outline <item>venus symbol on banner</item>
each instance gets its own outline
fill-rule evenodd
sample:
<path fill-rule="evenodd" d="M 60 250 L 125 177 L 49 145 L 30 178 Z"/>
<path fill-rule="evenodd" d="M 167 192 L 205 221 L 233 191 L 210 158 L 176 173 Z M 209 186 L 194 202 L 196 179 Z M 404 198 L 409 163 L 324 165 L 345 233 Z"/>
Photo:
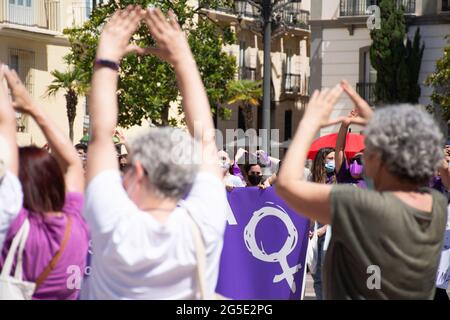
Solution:
<path fill-rule="evenodd" d="M 244 240 L 247 247 L 254 257 L 262 261 L 271 263 L 278 262 L 282 268 L 282 273 L 274 276 L 273 283 L 277 283 L 283 280 L 286 280 L 292 292 L 296 293 L 296 285 L 294 279 L 294 274 L 300 270 L 303 265 L 299 264 L 291 267 L 288 263 L 287 258 L 297 245 L 298 239 L 298 232 L 289 216 L 284 209 L 279 206 L 266 206 L 254 212 L 252 217 L 244 229 Z M 259 222 L 264 218 L 269 216 L 273 216 L 279 218 L 283 222 L 287 229 L 288 233 L 285 243 L 279 251 L 269 254 L 265 252 L 263 246 L 261 250 L 257 243 L 255 235 L 256 228 Z M 274 204 L 268 202 L 266 204 Z"/>

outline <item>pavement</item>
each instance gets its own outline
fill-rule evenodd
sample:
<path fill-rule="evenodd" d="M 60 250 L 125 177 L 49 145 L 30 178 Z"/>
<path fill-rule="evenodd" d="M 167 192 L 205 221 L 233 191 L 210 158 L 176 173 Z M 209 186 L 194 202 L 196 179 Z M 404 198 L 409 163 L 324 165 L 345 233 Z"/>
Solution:
<path fill-rule="evenodd" d="M 306 281 L 304 299 L 302 300 L 316 300 L 316 297 L 313 286 L 313 279 L 310 273 L 307 273 L 305 279 L 306 277 Z"/>
<path fill-rule="evenodd" d="M 314 290 L 313 283 L 313 279 L 310 273 L 307 273 L 306 276 L 306 282 L 304 298 L 303 300 L 316 300 L 316 296 Z M 447 292 L 449 295 L 450 297 L 450 285 L 449 288 L 448 287 Z"/>

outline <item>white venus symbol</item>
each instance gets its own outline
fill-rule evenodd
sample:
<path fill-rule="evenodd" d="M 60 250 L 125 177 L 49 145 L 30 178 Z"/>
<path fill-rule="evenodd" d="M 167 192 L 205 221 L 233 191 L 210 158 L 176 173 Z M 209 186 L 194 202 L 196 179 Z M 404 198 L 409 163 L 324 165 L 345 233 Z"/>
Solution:
<path fill-rule="evenodd" d="M 296 293 L 296 286 L 293 275 L 301 269 L 302 265 L 300 264 L 290 267 L 288 263 L 287 258 L 297 245 L 298 237 L 298 232 L 287 213 L 280 207 L 276 208 L 271 206 L 266 206 L 254 212 L 252 217 L 248 223 L 244 230 L 244 240 L 247 247 L 254 257 L 262 261 L 269 262 L 278 262 L 282 269 L 282 273 L 274 276 L 273 283 L 277 283 L 283 280 L 286 280 L 292 292 Z M 273 216 L 278 218 L 283 222 L 287 229 L 288 233 L 285 243 L 279 251 L 268 254 L 265 252 L 261 242 L 261 250 L 258 246 L 255 235 L 256 227 L 261 220 L 269 216 Z"/>

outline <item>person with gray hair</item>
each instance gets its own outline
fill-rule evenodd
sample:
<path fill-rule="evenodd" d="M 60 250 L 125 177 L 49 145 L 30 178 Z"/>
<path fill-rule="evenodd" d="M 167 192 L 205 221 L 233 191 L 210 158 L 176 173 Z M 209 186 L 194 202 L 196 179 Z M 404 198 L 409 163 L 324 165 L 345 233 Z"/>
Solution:
<path fill-rule="evenodd" d="M 90 106 L 92 131 L 87 160 L 87 181 L 85 215 L 90 227 L 92 242 L 91 274 L 84 279 L 81 289 L 81 299 L 192 299 L 213 297 L 216 285 L 226 220 L 226 208 L 227 200 L 215 144 L 213 120 L 205 90 L 188 42 L 171 11 L 167 20 L 159 9 L 144 10 L 137 6 L 129 6 L 125 9 L 117 11 L 105 26 L 100 37 L 90 97 Z M 118 111 L 117 96 L 118 69 L 121 58 L 132 51 L 141 54 L 152 53 L 171 64 L 174 68 L 182 98 L 189 133 L 179 129 L 165 128 L 151 128 L 129 143 L 129 160 L 122 179 L 119 172 L 116 154 L 110 134 L 116 126 Z M 128 43 L 143 19 L 158 47 L 143 49 Z"/>
<path fill-rule="evenodd" d="M 312 96 L 298 130 L 285 158 L 277 182 L 277 192 L 292 208 L 303 215 L 326 224 L 330 223 L 334 231 L 325 259 L 323 278 L 325 299 L 434 299 L 436 276 L 447 218 L 447 201 L 440 193 L 425 186 L 433 175 L 443 157 L 441 148 L 443 137 L 431 116 L 415 107 L 404 105 L 380 108 L 374 112 L 345 80 L 331 90 L 316 91 Z M 303 168 L 309 147 L 319 128 L 338 123 L 344 119 L 329 120 L 332 109 L 344 90 L 354 102 L 358 116 L 352 118 L 352 122 L 365 126 L 366 146 L 363 154 L 364 174 L 368 190 L 348 185 L 327 185 L 305 182 L 302 178 Z"/>

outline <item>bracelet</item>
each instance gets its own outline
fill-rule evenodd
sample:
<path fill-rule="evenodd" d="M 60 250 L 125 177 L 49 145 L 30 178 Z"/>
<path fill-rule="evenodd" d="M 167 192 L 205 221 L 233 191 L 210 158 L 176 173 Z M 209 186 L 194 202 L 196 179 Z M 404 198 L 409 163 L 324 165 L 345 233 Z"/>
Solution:
<path fill-rule="evenodd" d="M 113 61 L 104 59 L 96 59 L 95 62 L 95 66 L 98 67 L 106 67 L 114 70 L 117 71 L 119 70 L 119 64 Z"/>

